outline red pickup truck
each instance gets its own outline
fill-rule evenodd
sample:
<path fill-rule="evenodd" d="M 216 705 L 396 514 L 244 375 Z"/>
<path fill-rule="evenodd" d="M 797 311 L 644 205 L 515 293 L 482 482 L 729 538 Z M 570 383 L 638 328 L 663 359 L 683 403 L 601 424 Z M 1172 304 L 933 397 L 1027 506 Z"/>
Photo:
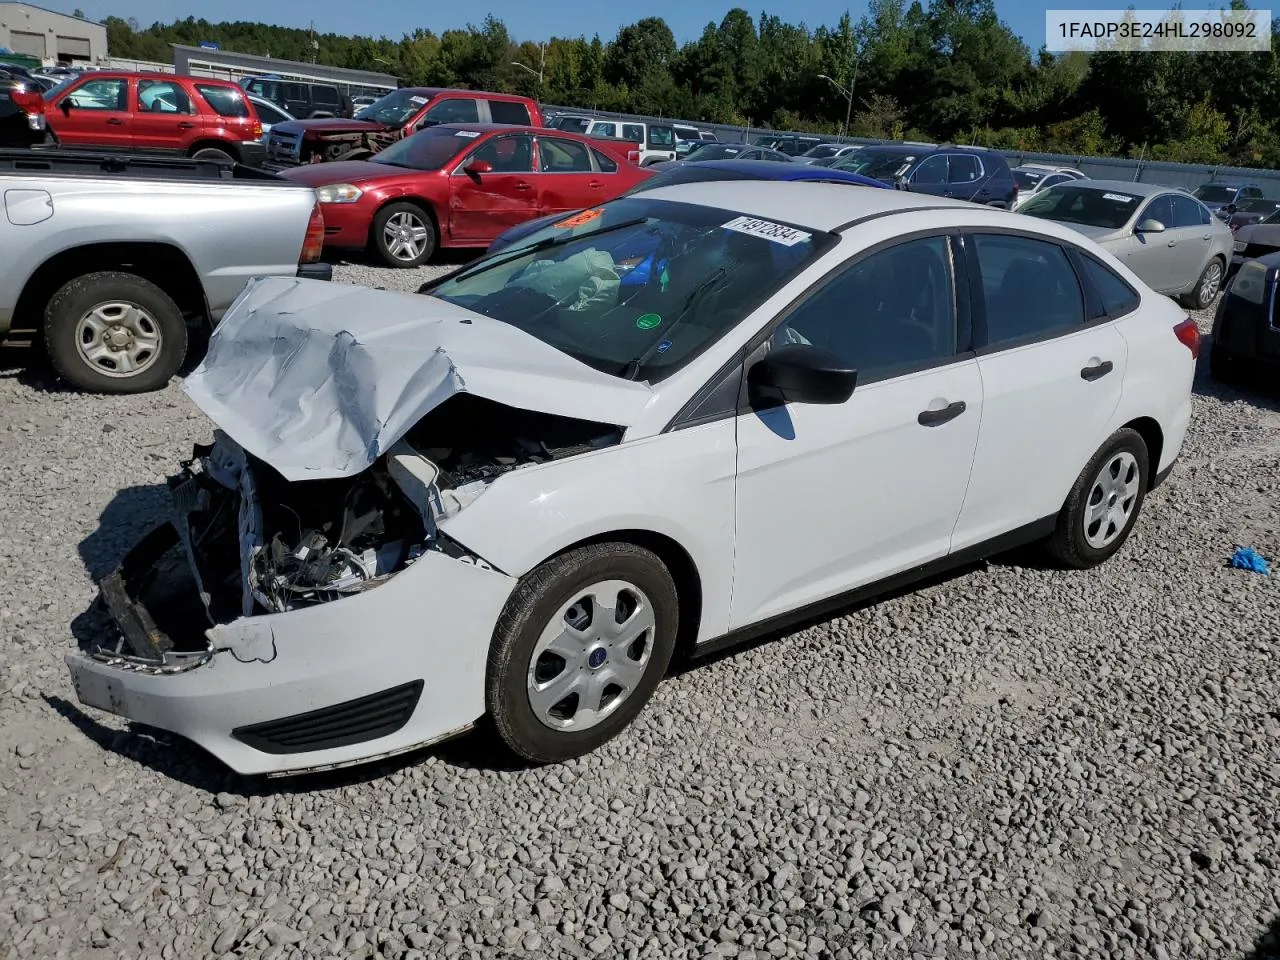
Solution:
<path fill-rule="evenodd" d="M 241 87 L 226 81 L 168 74 L 97 71 L 79 75 L 48 91 L 28 109 L 42 111 L 53 145 L 74 149 L 91 148 L 96 151 L 157 153 L 208 159 L 231 160 L 260 167 L 264 154 L 261 123 Z"/>
<path fill-rule="evenodd" d="M 530 99 L 514 95 L 467 90 L 432 88 L 403 88 L 392 92 L 356 113 L 353 119 L 324 118 L 273 124 L 267 139 L 266 169 L 274 171 L 317 162 L 367 160 L 386 147 L 422 129 L 440 124 L 497 124 L 542 127 L 543 123 L 537 103 Z"/>

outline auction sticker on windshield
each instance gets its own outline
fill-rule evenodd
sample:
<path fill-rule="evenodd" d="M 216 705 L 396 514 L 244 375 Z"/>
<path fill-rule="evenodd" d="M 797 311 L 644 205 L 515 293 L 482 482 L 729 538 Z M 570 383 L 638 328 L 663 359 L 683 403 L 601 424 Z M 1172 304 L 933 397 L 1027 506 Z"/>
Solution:
<path fill-rule="evenodd" d="M 1129 203 L 1136 199 L 1132 196 L 1113 193 L 1104 193 L 1103 196 L 1106 199 L 1122 203 Z"/>
<path fill-rule="evenodd" d="M 810 239 L 813 234 L 765 220 L 746 216 L 742 216 L 722 225 L 723 229 L 760 237 L 785 246 L 791 246 Z"/>
<path fill-rule="evenodd" d="M 602 208 L 595 208 L 582 211 L 564 220 L 557 222 L 554 226 L 560 229 L 570 229 L 582 226 L 600 217 L 603 212 Z"/>

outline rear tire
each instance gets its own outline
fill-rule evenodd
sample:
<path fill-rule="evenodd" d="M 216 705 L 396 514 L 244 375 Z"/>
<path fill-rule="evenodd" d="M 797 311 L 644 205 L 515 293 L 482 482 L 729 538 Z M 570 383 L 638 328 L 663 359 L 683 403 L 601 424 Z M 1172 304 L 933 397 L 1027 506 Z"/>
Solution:
<path fill-rule="evenodd" d="M 434 253 L 437 241 L 436 231 L 431 218 L 420 206 L 406 202 L 396 202 L 388 205 L 378 212 L 373 220 L 371 231 L 371 243 L 384 262 L 393 267 L 402 268 L 414 268 L 427 262 Z"/>
<path fill-rule="evenodd" d="M 1222 287 L 1225 267 L 1221 258 L 1215 256 L 1209 261 L 1193 289 L 1188 293 L 1179 298 L 1180 305 L 1187 309 L 1194 310 L 1201 310 L 1207 308 L 1217 296 Z"/>
<path fill-rule="evenodd" d="M 191 155 L 193 159 L 202 160 L 211 160 L 230 163 L 238 162 L 236 157 L 226 150 L 218 148 L 206 147 L 195 151 Z"/>
<path fill-rule="evenodd" d="M 1150 467 L 1147 446 L 1139 433 L 1129 427 L 1115 432 L 1091 459 L 1079 476 L 1059 514 L 1056 528 L 1046 544 L 1050 554 L 1063 565 L 1077 569 L 1086 569 L 1099 565 L 1116 553 L 1128 538 L 1140 512 L 1150 480 Z"/>
<path fill-rule="evenodd" d="M 187 352 L 187 324 L 177 304 L 159 287 L 136 275 L 120 272 L 97 272 L 75 278 L 64 285 L 51 298 L 45 312 L 44 341 L 52 365 L 67 382 L 86 392 L 123 394 L 138 393 L 162 389 L 179 370 Z"/>
<path fill-rule="evenodd" d="M 495 626 L 486 675 L 486 705 L 491 722 L 503 743 L 517 756 L 535 763 L 559 762 L 589 753 L 617 735 L 639 715 L 665 674 L 675 646 L 679 612 L 676 589 L 667 569 L 654 553 L 628 542 L 587 545 L 554 558 L 522 578 Z"/>

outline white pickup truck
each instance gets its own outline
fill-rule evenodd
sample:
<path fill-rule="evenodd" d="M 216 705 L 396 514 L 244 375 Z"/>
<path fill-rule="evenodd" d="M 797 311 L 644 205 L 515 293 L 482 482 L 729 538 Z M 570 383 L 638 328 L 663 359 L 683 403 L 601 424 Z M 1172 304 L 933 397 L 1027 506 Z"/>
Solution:
<path fill-rule="evenodd" d="M 635 146 L 628 152 L 628 159 L 637 164 L 643 166 L 662 161 L 671 161 L 677 158 L 675 130 L 672 125 L 620 120 L 595 120 L 586 133 L 589 137 L 629 141 Z"/>
<path fill-rule="evenodd" d="M 321 209 L 312 188 L 245 167 L 209 161 L 137 156 L 126 157 L 56 151 L 0 150 L 0 338 L 10 344 L 43 343 L 54 368 L 70 385 L 92 392 L 135 393 L 162 388 L 187 358 L 190 326 L 197 332 L 216 323 L 253 276 L 295 276 L 331 279 L 332 266 L 319 262 L 325 229 Z"/>

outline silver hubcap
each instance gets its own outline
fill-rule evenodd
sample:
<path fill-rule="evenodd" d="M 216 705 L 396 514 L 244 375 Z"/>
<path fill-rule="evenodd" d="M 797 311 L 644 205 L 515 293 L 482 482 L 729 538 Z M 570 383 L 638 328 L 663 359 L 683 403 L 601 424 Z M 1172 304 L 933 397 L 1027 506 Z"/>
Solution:
<path fill-rule="evenodd" d="M 1139 467 L 1135 457 L 1129 452 L 1119 452 L 1105 464 L 1092 485 L 1084 515 L 1084 533 L 1086 541 L 1093 548 L 1100 549 L 1110 545 L 1123 533 L 1132 517 L 1139 489 Z"/>
<path fill-rule="evenodd" d="M 426 246 L 428 235 L 428 228 L 421 218 L 409 212 L 401 212 L 389 217 L 383 229 L 383 233 L 386 247 L 394 259 L 408 262 L 417 259 L 422 253 Z"/>
<path fill-rule="evenodd" d="M 97 372 L 110 377 L 123 378 L 137 375 L 152 366 L 160 356 L 162 338 L 159 326 L 153 317 L 137 305 L 124 302 L 107 302 L 95 306 L 79 319 L 75 333 L 77 349 L 83 361 Z"/>
<path fill-rule="evenodd" d="M 526 686 L 533 713 L 543 724 L 558 731 L 581 731 L 598 725 L 615 711 L 642 683 L 652 652 L 655 621 L 652 605 L 645 594 L 631 583 L 610 579 L 588 586 L 564 606 L 543 631 L 531 657 Z"/>
<path fill-rule="evenodd" d="M 1200 300 L 1202 304 L 1208 304 L 1216 297 L 1221 281 L 1222 269 L 1216 260 L 1207 267 L 1201 290 Z"/>

